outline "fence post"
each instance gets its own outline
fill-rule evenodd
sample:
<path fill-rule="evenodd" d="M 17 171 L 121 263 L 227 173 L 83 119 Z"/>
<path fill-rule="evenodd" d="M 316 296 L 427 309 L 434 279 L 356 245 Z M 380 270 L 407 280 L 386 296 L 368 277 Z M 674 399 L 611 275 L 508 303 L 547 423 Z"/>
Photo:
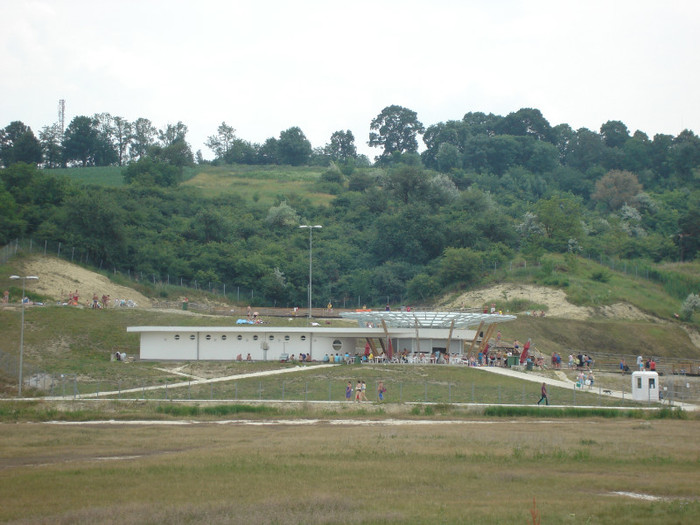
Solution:
<path fill-rule="evenodd" d="M 236 381 L 235 386 L 235 400 L 238 400 L 238 385 Z"/>
<path fill-rule="evenodd" d="M 165 396 L 166 400 L 169 400 L 168 387 L 167 381 L 165 384 Z"/>
<path fill-rule="evenodd" d="M 573 387 L 573 406 L 576 406 L 576 384 L 574 384 Z"/>
<path fill-rule="evenodd" d="M 210 400 L 213 400 L 213 383 L 210 383 Z"/>
<path fill-rule="evenodd" d="M 285 399 L 285 383 L 283 380 L 282 385 L 282 401 L 286 400 Z"/>
<path fill-rule="evenodd" d="M 77 379 L 77 374 L 74 374 L 74 399 L 76 399 L 78 394 Z"/>
<path fill-rule="evenodd" d="M 118 399 L 121 399 L 121 380 L 118 380 Z"/>

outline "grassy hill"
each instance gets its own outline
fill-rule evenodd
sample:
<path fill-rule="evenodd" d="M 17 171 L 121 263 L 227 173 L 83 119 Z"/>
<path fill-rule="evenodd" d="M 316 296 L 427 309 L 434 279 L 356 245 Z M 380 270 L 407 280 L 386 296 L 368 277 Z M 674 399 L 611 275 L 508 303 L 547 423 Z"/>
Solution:
<path fill-rule="evenodd" d="M 539 351 L 546 355 L 556 351 L 564 355 L 581 352 L 614 360 L 621 356 L 631 359 L 638 354 L 655 356 L 661 359 L 677 359 L 700 360 L 700 347 L 694 326 L 677 321 L 669 314 L 680 302 L 668 294 L 660 284 L 616 274 L 605 283 L 605 291 L 596 280 L 588 282 L 580 275 L 596 269 L 583 264 L 574 272 L 568 272 L 569 285 L 564 291 L 577 290 L 575 297 L 588 297 L 587 307 L 580 309 L 587 315 L 558 316 L 567 311 L 562 303 L 541 305 L 548 310 L 545 317 L 523 315 L 523 311 L 532 308 L 532 303 L 507 300 L 509 293 L 491 288 L 481 291 L 483 297 L 489 297 L 501 307 L 519 315 L 517 321 L 499 324 L 504 341 L 532 339 Z M 26 376 L 36 373 L 74 376 L 97 389 L 107 384 L 136 385 L 164 383 L 178 379 L 155 363 L 139 363 L 115 368 L 109 356 L 118 350 L 131 355 L 138 354 L 138 335 L 126 333 L 126 327 L 132 325 L 185 325 L 226 326 L 235 324 L 235 315 L 204 315 L 152 308 L 94 310 L 59 306 L 26 308 L 24 354 Z M 0 310 L 0 349 L 6 363 L 18 354 L 19 341 L 20 309 L 15 305 Z M 56 275 L 73 275 L 70 286 L 81 287 L 81 277 L 92 273 L 61 260 L 53 259 Z M 2 275 L 31 271 L 31 259 L 14 258 L 0 268 Z M 202 374 L 234 373 L 241 364 L 233 363 L 197 364 Z M 11 396 L 17 381 L 9 365 L 0 373 L 1 390 Z M 163 300 L 162 290 L 139 284 L 139 290 L 157 302 Z M 440 367 L 433 367 L 425 372 L 432 381 L 448 381 Z M 31 296 L 53 304 L 59 297 L 46 288 L 43 296 Z M 631 298 L 626 310 L 603 305 L 616 303 L 624 297 Z M 52 282 L 50 264 L 44 264 L 42 282 Z M 500 284 L 512 290 L 510 298 L 524 281 Z M 203 291 L 197 300 L 221 301 L 221 297 L 209 297 Z M 289 323 L 286 318 L 266 318 L 270 324 Z M 66 287 L 66 282 L 56 281 L 56 291 Z M 224 312 L 237 305 L 221 305 Z M 293 322 L 305 326 L 305 320 L 299 319 Z M 17 296 L 22 290 L 12 289 L 12 295 Z M 531 276 L 527 281 L 536 282 L 538 278 Z M 538 286 L 541 291 L 553 290 Z"/>

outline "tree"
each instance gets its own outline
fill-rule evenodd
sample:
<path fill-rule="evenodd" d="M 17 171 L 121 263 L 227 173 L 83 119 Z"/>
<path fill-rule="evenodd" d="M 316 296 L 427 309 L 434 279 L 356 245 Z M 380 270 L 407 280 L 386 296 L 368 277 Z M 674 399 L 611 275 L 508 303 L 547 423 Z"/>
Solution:
<path fill-rule="evenodd" d="M 461 169 L 462 163 L 461 154 L 458 147 L 451 143 L 443 142 L 439 146 L 436 158 L 437 167 L 439 171 L 446 173 L 456 169 Z"/>
<path fill-rule="evenodd" d="M 679 134 L 674 140 L 670 151 L 672 164 L 675 170 L 682 180 L 689 181 L 693 176 L 693 170 L 700 165 L 700 138 L 691 131 L 686 129 Z"/>
<path fill-rule="evenodd" d="M 266 222 L 271 225 L 277 227 L 290 227 L 299 224 L 299 217 L 296 211 L 284 201 L 277 206 L 271 207 L 268 211 Z"/>
<path fill-rule="evenodd" d="M 606 146 L 610 148 L 622 148 L 626 142 L 630 138 L 628 129 L 625 124 L 620 121 L 609 121 L 601 126 L 600 133 Z"/>
<path fill-rule="evenodd" d="M 99 142 L 98 131 L 92 118 L 85 116 L 76 116 L 71 122 L 65 131 L 63 142 L 64 158 L 66 162 L 76 161 L 80 163 L 83 167 L 95 165 L 95 159 L 98 154 Z"/>
<path fill-rule="evenodd" d="M 438 272 L 438 278 L 443 285 L 449 285 L 455 283 L 471 284 L 478 277 L 482 261 L 482 255 L 469 248 L 453 248 L 446 248 L 440 261 Z"/>
<path fill-rule="evenodd" d="M 62 135 L 59 123 L 56 123 L 50 126 L 46 126 L 39 132 L 39 136 L 43 152 L 44 164 L 47 168 L 57 168 L 61 166 L 63 162 Z"/>
<path fill-rule="evenodd" d="M 123 166 L 127 160 L 127 150 L 133 139 L 132 128 L 132 124 L 122 117 L 117 116 L 113 118 L 112 122 L 113 126 L 113 139 L 115 148 L 117 152 L 118 164 L 119 166 Z"/>
<path fill-rule="evenodd" d="M 583 228 L 581 222 L 582 206 L 581 199 L 569 194 L 551 196 L 549 199 L 539 200 L 535 206 L 537 222 L 543 230 L 543 245 L 547 249 L 564 253 L 568 251 L 570 240 L 580 241 L 583 235 Z"/>
<path fill-rule="evenodd" d="M 93 118 L 94 125 L 97 130 L 97 136 L 95 160 L 95 165 L 100 166 L 106 166 L 114 164 L 119 161 L 119 157 L 115 143 L 115 136 L 116 132 L 113 123 L 113 118 L 109 113 L 95 114 Z"/>
<path fill-rule="evenodd" d="M 344 162 L 357 157 L 357 153 L 354 136 L 350 130 L 342 131 L 336 131 L 331 135 L 330 142 L 325 148 L 325 154 L 329 155 L 332 160 Z"/>
<path fill-rule="evenodd" d="M 635 174 L 627 171 L 612 170 L 596 182 L 595 187 L 595 191 L 592 195 L 592 198 L 602 203 L 610 211 L 618 211 L 625 203 L 631 203 L 634 197 L 642 191 L 642 187 Z"/>
<path fill-rule="evenodd" d="M 236 138 L 235 133 L 235 129 L 224 122 L 217 128 L 217 134 L 208 137 L 205 145 L 214 152 L 216 159 L 226 159 L 230 150 L 232 149 Z"/>
<path fill-rule="evenodd" d="M 130 157 L 137 160 L 146 155 L 148 151 L 155 143 L 158 132 L 151 122 L 151 121 L 145 118 L 139 118 L 133 123 L 132 128 L 131 142 L 129 148 Z"/>
<path fill-rule="evenodd" d="M 277 144 L 279 159 L 280 163 L 295 166 L 306 164 L 312 152 L 311 144 L 306 138 L 300 127 L 292 127 L 280 133 L 280 137 Z"/>
<path fill-rule="evenodd" d="M 180 121 L 175 124 L 167 124 L 166 128 L 158 131 L 158 137 L 163 147 L 168 147 L 179 141 L 186 141 L 186 135 L 188 131 L 188 127 Z"/>
<path fill-rule="evenodd" d="M 385 179 L 384 185 L 394 196 L 405 204 L 414 199 L 419 200 L 425 195 L 428 182 L 428 178 L 425 172 L 418 167 L 401 165 L 389 172 Z"/>
<path fill-rule="evenodd" d="M 384 148 L 381 155 L 374 160 L 388 160 L 394 153 L 417 152 L 418 147 L 417 136 L 425 131 L 423 124 L 417 119 L 417 113 L 409 109 L 397 105 L 393 105 L 384 108 L 380 114 L 372 120 L 370 127 L 369 146 Z"/>
<path fill-rule="evenodd" d="M 42 159 L 42 151 L 40 142 L 34 135 L 30 127 L 19 121 L 14 121 L 0 131 L 0 160 L 5 167 L 7 167 L 17 162 L 21 162 L 37 164 L 41 163 Z"/>
<path fill-rule="evenodd" d="M 523 108 L 515 112 L 511 113 L 501 120 L 496 128 L 497 132 L 505 135 L 530 136 L 538 140 L 553 142 L 554 137 L 553 131 L 549 123 L 538 109 L 527 108 Z"/>

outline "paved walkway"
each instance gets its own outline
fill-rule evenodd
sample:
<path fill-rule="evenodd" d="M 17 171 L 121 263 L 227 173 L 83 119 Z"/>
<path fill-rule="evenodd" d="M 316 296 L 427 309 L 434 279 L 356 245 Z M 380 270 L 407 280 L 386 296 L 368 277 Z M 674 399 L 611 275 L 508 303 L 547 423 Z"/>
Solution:
<path fill-rule="evenodd" d="M 556 379 L 530 372 L 525 372 L 508 368 L 496 367 L 476 367 L 474 369 L 511 377 L 540 384 L 543 382 L 550 386 L 571 389 L 576 388 L 576 383 L 567 378 L 563 372 L 556 371 L 557 376 L 561 379 Z M 589 389 L 585 387 L 578 390 L 584 393 L 595 393 L 621 399 L 632 400 L 632 394 L 610 389 L 604 389 L 599 385 L 597 388 Z M 695 411 L 700 409 L 697 405 L 687 403 L 673 402 L 672 406 L 681 408 L 685 410 Z"/>

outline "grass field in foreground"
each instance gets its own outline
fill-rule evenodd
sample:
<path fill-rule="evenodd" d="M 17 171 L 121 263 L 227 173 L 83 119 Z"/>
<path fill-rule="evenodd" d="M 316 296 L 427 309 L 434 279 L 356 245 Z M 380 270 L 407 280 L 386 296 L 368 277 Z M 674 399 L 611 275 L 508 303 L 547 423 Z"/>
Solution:
<path fill-rule="evenodd" d="M 96 425 L 2 424 L 0 447 L 0 520 L 27 523 L 312 523 L 478 523 L 491 524 L 532 523 L 533 500 L 544 524 L 670 523 L 695 523 L 700 510 L 700 450 L 696 441 L 700 420 L 607 420 L 595 419 L 466 421 L 462 423 L 386 425 L 330 424 L 250 426 L 237 424 L 159 425 Z M 615 493 L 627 493 L 660 499 L 642 500 Z"/>

